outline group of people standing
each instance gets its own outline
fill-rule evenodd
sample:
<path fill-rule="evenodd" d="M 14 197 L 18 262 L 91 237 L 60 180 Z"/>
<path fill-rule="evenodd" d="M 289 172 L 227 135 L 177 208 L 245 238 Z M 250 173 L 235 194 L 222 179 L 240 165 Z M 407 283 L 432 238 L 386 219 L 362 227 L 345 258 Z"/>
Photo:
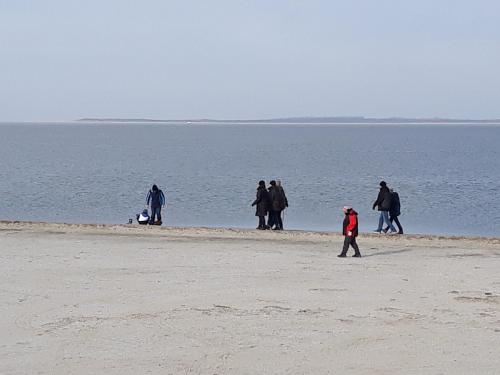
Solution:
<path fill-rule="evenodd" d="M 252 207 L 256 205 L 256 211 L 255 216 L 259 217 L 259 221 L 257 229 L 262 230 L 270 229 L 277 230 L 283 230 L 283 223 L 282 214 L 286 207 L 288 207 L 288 201 L 280 180 L 274 180 L 270 181 L 270 185 L 267 189 L 265 181 L 261 180 L 258 184 L 255 201 L 252 203 Z M 269 218 L 266 225 L 266 215 Z"/>

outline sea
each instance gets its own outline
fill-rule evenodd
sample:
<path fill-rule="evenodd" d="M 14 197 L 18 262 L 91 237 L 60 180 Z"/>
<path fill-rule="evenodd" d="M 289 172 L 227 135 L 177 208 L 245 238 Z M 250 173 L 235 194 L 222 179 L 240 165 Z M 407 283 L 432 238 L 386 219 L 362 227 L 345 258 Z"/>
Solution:
<path fill-rule="evenodd" d="M 400 220 L 406 233 L 469 236 L 500 236 L 500 125 L 399 124 L 237 124 L 60 122 L 56 123 L 0 123 L 0 220 L 42 221 L 47 222 L 126 224 L 145 208 L 147 191 L 156 183 L 165 193 L 168 205 L 162 211 L 164 224 L 170 226 L 255 228 L 257 224 L 253 203 L 258 180 L 281 179 L 290 206 L 284 212 L 284 229 L 328 231 L 341 231 L 344 205 L 352 205 L 359 214 L 360 231 L 369 232 L 377 228 L 378 212 L 371 209 L 382 179 L 399 194 L 402 206 Z"/>

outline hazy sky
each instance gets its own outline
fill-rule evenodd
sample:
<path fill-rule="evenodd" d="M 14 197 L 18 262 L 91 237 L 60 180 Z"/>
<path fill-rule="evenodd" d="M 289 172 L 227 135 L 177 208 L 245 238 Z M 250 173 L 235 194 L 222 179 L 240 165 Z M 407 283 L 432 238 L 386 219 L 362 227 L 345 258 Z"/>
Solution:
<path fill-rule="evenodd" d="M 356 115 L 375 116 L 500 118 L 500 0 L 288 0 L 224 0 L 175 1 L 161 0 L 42 0 L 0 0 L 0 121 L 31 120 L 60 120 L 86 117 L 215 118 L 262 118 L 292 116 L 329 116 Z"/>

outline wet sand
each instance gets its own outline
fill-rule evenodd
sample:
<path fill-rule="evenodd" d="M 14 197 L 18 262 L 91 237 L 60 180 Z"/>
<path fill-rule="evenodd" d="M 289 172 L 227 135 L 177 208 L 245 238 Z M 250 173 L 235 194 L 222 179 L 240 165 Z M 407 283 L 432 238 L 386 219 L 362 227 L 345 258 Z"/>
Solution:
<path fill-rule="evenodd" d="M 417 236 L 386 236 L 361 234 L 358 241 L 364 258 L 337 258 L 344 238 L 337 233 L 289 232 L 195 228 L 76 225 L 0 222 L 0 374 L 365 374 L 500 374 L 500 239 Z"/>

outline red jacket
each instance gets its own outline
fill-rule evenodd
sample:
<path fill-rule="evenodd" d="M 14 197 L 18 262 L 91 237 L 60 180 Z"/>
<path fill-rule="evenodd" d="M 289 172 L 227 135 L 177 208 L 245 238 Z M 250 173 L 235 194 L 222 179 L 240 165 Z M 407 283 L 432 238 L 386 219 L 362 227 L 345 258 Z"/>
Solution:
<path fill-rule="evenodd" d="M 358 235 L 358 223 L 357 212 L 352 209 L 350 209 L 345 215 L 345 217 L 343 223 L 343 234 L 344 236 L 355 237 Z M 350 235 L 347 233 L 351 232 L 351 234 Z"/>

